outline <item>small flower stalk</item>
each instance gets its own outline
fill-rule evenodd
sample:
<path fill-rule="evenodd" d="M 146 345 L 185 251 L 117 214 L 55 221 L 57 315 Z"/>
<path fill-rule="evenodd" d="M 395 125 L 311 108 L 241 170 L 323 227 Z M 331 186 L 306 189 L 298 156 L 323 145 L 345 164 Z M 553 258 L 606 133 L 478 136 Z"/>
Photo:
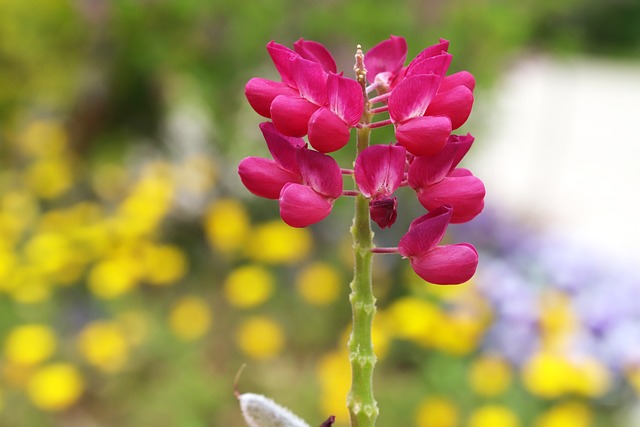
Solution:
<path fill-rule="evenodd" d="M 244 88 L 247 99 L 256 112 L 267 119 L 260 127 L 272 158 L 248 157 L 241 161 L 238 170 L 241 180 L 248 190 L 257 196 L 278 200 L 282 220 L 292 227 L 307 227 L 328 217 L 336 200 L 346 196 L 355 197 L 355 214 L 351 228 L 355 265 L 350 297 L 353 323 L 348 347 L 352 371 L 352 386 L 347 399 L 352 427 L 374 427 L 379 410 L 373 395 L 372 375 L 376 359 L 373 351 L 371 327 L 376 310 L 372 284 L 372 258 L 385 254 L 398 254 L 407 259 L 414 271 L 424 280 L 437 285 L 453 285 L 466 282 L 475 274 L 479 255 L 470 243 L 441 244 L 449 224 L 469 222 L 483 210 L 485 191 L 484 184 L 467 169 L 458 166 L 474 142 L 474 136 L 453 134 L 468 120 L 474 100 L 475 78 L 466 71 L 446 75 L 453 56 L 448 51 L 449 41 L 443 40 L 426 48 L 406 65 L 407 45 L 403 37 L 392 36 L 363 53 L 359 46 L 356 53 L 353 79 L 338 73 L 336 63 L 329 51 L 320 43 L 299 39 L 291 49 L 271 41 L 266 48 L 280 76 L 280 82 L 253 77 Z M 394 228 L 399 206 L 395 191 L 413 191 L 425 211 L 404 232 L 396 247 L 379 248 L 374 245 L 371 221 L 381 228 Z M 353 170 L 340 165 L 330 154 L 348 148 L 353 132 L 355 136 Z M 387 125 L 394 129 L 395 141 L 371 144 L 371 132 Z M 351 176 L 355 184 L 345 189 L 342 176 Z"/>

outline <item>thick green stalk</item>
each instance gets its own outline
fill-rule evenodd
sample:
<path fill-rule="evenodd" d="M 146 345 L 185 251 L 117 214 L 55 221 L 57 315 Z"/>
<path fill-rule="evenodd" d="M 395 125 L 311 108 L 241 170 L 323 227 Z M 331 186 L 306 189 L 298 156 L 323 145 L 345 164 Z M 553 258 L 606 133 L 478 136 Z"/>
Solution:
<path fill-rule="evenodd" d="M 351 286 L 350 300 L 352 308 L 352 331 L 348 345 L 349 357 L 351 365 L 352 382 L 347 401 L 352 427 L 373 427 L 379 411 L 373 395 L 373 371 L 376 360 L 372 343 L 372 322 L 376 309 L 372 286 L 372 262 L 373 234 L 371 228 L 369 209 L 369 201 L 362 194 L 355 197 L 355 212 L 353 224 L 351 228 L 355 261 L 354 276 Z M 357 130 L 357 154 L 369 146 L 370 128 L 364 127 Z M 361 123 L 368 124 L 371 118 L 368 102 Z"/>

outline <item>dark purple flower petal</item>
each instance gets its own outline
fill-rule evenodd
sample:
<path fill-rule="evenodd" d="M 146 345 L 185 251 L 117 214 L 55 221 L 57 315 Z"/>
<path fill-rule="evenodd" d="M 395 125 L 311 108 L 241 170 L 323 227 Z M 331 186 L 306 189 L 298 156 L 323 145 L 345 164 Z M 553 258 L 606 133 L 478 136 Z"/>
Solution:
<path fill-rule="evenodd" d="M 280 194 L 280 215 L 284 222 L 293 227 L 305 227 L 320 221 L 330 214 L 332 207 L 332 203 L 307 186 L 293 183 L 290 183 L 284 186 Z"/>
<path fill-rule="evenodd" d="M 371 219 L 382 229 L 391 227 L 395 222 L 397 218 L 397 207 L 398 203 L 396 197 L 391 197 L 385 195 L 372 200 L 369 206 Z"/>

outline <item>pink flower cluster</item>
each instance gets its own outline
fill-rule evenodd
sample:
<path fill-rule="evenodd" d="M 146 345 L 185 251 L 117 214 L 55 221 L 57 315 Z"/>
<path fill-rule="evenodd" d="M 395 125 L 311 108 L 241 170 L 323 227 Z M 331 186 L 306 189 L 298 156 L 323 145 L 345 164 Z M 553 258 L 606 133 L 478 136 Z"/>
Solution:
<path fill-rule="evenodd" d="M 253 78 L 246 85 L 245 94 L 254 111 L 271 120 L 259 125 L 272 158 L 246 157 L 239 165 L 239 176 L 250 192 L 262 197 L 279 200 L 281 218 L 292 227 L 304 227 L 320 221 L 330 214 L 335 200 L 344 195 L 360 194 L 369 199 L 371 219 L 382 228 L 390 227 L 396 222 L 398 201 L 394 194 L 398 188 L 407 186 L 414 190 L 420 203 L 429 212 L 413 221 L 396 248 L 375 248 L 374 252 L 396 252 L 407 258 L 418 275 L 429 282 L 440 284 L 455 284 L 467 281 L 475 272 L 479 258 L 475 248 L 467 243 L 439 246 L 449 223 L 468 222 L 483 210 L 485 190 L 483 183 L 468 170 L 457 166 L 475 141 L 471 135 L 455 135 L 451 132 L 465 123 L 472 109 L 475 80 L 467 71 L 446 75 L 452 58 L 445 40 L 425 49 L 405 66 L 407 47 L 405 38 L 392 36 L 368 51 L 361 60 L 367 72 L 367 86 L 338 72 L 335 61 L 327 49 L 320 43 L 299 39 L 292 50 L 272 41 L 266 47 L 282 81 Z M 354 170 L 342 169 L 330 154 L 348 144 L 352 128 L 376 128 L 383 126 L 394 126 L 395 143 L 373 145 L 361 151 L 355 161 Z M 343 174 L 354 175 L 358 191 L 343 191 Z M 372 122 L 361 118 L 374 116 L 388 113 L 388 118 Z"/>

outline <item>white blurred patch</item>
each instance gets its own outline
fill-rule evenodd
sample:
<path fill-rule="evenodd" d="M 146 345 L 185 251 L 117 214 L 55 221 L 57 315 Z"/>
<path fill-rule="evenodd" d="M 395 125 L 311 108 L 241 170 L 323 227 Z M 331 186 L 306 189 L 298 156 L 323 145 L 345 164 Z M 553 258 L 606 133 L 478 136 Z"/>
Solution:
<path fill-rule="evenodd" d="M 597 245 L 611 253 L 638 259 L 640 252 L 640 225 L 637 218 L 640 207 L 640 63 L 609 62 L 591 59 L 554 60 L 547 58 L 534 58 L 520 62 L 495 89 L 497 96 L 489 114 L 488 131 L 476 142 L 475 155 L 470 161 L 470 167 L 487 185 L 487 206 L 507 208 L 519 216 L 525 216 L 546 224 L 551 231 L 566 233 L 569 237 L 590 245 Z"/>

